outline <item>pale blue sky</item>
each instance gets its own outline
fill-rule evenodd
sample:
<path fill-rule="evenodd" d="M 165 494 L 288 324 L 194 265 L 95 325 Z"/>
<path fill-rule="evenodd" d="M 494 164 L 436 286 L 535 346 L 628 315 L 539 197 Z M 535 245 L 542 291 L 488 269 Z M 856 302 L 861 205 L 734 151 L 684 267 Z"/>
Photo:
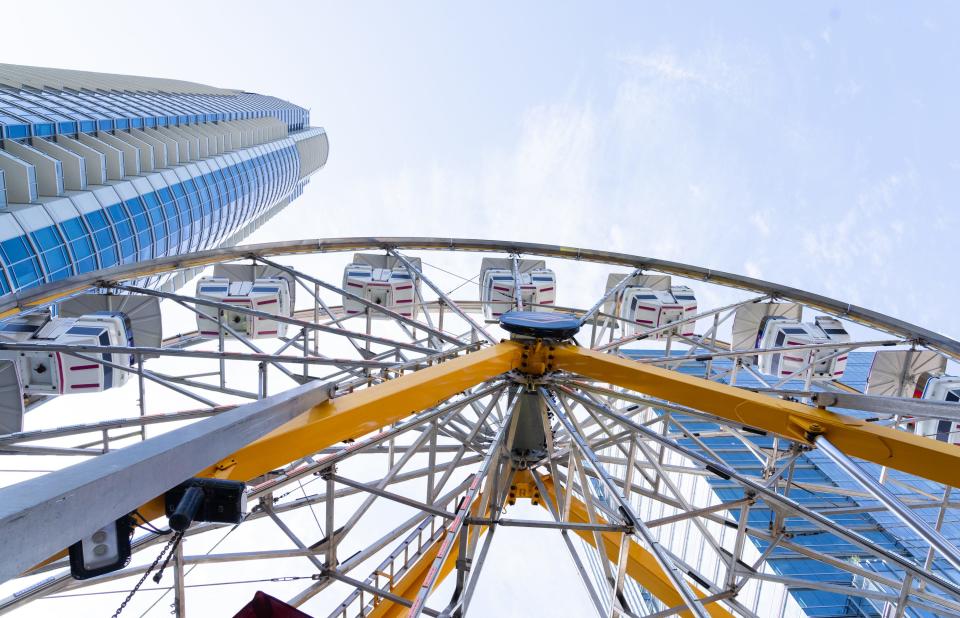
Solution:
<path fill-rule="evenodd" d="M 960 219 L 955 201 L 960 180 L 957 84 L 950 76 L 958 57 L 958 10 L 947 5 L 895 6 L 811 4 L 799 12 L 780 13 L 759 5 L 737 13 L 700 6 L 670 13 L 647 5 L 526 5 L 521 11 L 508 4 L 482 11 L 422 5 L 384 14 L 382 7 L 344 16 L 317 10 L 297 32 L 319 26 L 316 43 L 298 42 L 293 49 L 315 50 L 315 83 L 276 86 L 311 108 L 332 135 L 331 164 L 309 194 L 331 234 L 413 233 L 498 236 L 613 248 L 754 274 L 873 306 L 957 336 L 960 322 L 952 308 L 960 298 L 948 285 L 958 254 L 954 240 Z M 302 214 L 303 205 L 277 221 L 278 228 Z M 347 205 L 349 214 L 337 218 L 338 205 Z"/>
<path fill-rule="evenodd" d="M 959 8 L 949 3 L 806 3 L 795 11 L 781 11 L 768 4 L 738 5 L 689 4 L 680 9 L 640 3 L 484 3 L 473 8 L 446 3 L 164 3 L 162 22 L 119 1 L 78 12 L 75 4 L 32 3 L 19 20 L 44 27 L 7 30 L 0 48 L 7 62 L 170 76 L 275 94 L 311 108 L 313 122 L 327 127 L 332 145 L 329 164 L 299 201 L 257 234 L 256 241 L 294 236 L 417 234 L 499 237 L 609 248 L 753 274 L 861 303 L 960 337 L 959 296 L 950 285 L 958 252 L 960 165 L 957 81 Z M 84 26 L 83 13 L 103 19 L 100 35 Z"/>

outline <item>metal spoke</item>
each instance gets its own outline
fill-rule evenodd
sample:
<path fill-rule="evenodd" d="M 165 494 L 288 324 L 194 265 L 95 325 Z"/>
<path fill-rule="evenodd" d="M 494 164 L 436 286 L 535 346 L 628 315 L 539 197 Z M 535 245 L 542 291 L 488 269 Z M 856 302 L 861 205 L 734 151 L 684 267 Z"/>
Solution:
<path fill-rule="evenodd" d="M 835 523 L 822 515 L 806 508 L 797 502 L 770 489 L 716 460 L 706 457 L 659 434 L 602 405 L 597 407 L 605 414 L 652 440 L 660 443 L 690 459 L 699 463 L 715 475 L 735 481 L 746 489 L 754 490 L 758 497 L 793 512 L 814 524 L 837 535 L 847 541 L 911 573 L 916 577 L 922 579 L 955 595 L 960 596 L 960 586 L 940 576 L 923 571 L 922 567 L 899 555 L 876 545 L 861 535 Z"/>
<path fill-rule="evenodd" d="M 769 296 L 764 295 L 724 306 L 713 310 L 703 312 L 671 323 L 662 327 L 651 329 L 625 337 L 595 348 L 599 351 L 615 350 L 630 342 L 645 339 L 674 328 L 678 326 L 696 321 L 700 319 L 735 309 L 741 306 L 762 302 L 768 299 Z"/>
<path fill-rule="evenodd" d="M 634 511 L 632 506 L 621 493 L 619 488 L 600 463 L 576 427 L 572 417 L 568 418 L 564 411 L 556 403 L 552 393 L 541 387 L 541 395 L 564 426 L 583 456 L 599 476 L 619 505 L 621 512 L 633 529 L 633 533 L 638 535 L 653 553 L 658 563 L 683 599 L 686 606 L 693 614 L 701 618 L 707 618 L 707 614 L 702 604 L 696 599 L 673 560 L 669 557 L 658 541 Z"/>
<path fill-rule="evenodd" d="M 166 292 L 162 292 L 130 285 L 115 284 L 109 287 L 113 289 L 180 301 L 188 304 L 201 305 L 218 309 L 228 309 L 233 312 L 255 317 L 263 318 L 314 331 L 360 339 L 370 343 L 375 343 L 427 354 L 433 353 L 435 350 L 377 336 L 331 327 L 239 306 L 232 306 L 227 304 L 196 297 L 190 297 Z"/>
<path fill-rule="evenodd" d="M 816 437 L 814 441 L 817 447 L 835 463 L 845 471 L 908 526 L 924 539 L 955 568 L 960 570 L 960 552 L 941 534 L 926 523 L 879 482 L 870 476 L 826 438 L 821 435 Z"/>
<path fill-rule="evenodd" d="M 260 256 L 256 260 L 290 274 L 359 303 L 371 310 L 381 313 L 400 323 L 422 330 L 437 338 L 456 345 L 462 345 L 463 342 L 459 339 L 412 318 L 407 317 L 384 306 L 369 301 L 358 295 L 314 277 Z"/>
<path fill-rule="evenodd" d="M 580 317 L 581 323 L 585 323 L 592 319 L 593 315 L 599 312 L 600 309 L 609 298 L 614 297 L 622 291 L 632 279 L 642 274 L 641 269 L 637 269 L 627 275 L 617 284 L 608 290 L 595 302 L 593 306 L 589 309 Z"/>
<path fill-rule="evenodd" d="M 460 535 L 473 504 L 479 493 L 481 484 L 488 474 L 491 464 L 500 451 L 509 422 L 502 425 L 493 440 L 476 474 L 474 475 L 466 495 L 461 502 L 454 519 L 448 526 L 445 532 L 444 539 L 428 574 L 424 580 L 411 607 L 409 618 L 416 618 L 423 610 L 426 599 L 437 580 L 440 568 L 450 552 L 456 539 Z M 512 415 L 512 409 L 507 421 Z"/>
<path fill-rule="evenodd" d="M 494 337 L 487 332 L 482 326 L 471 317 L 455 302 L 451 299 L 434 283 L 429 278 L 425 277 L 419 269 L 401 254 L 393 249 L 388 252 L 403 263 L 409 271 L 415 272 L 419 278 L 431 288 L 437 296 L 459 316 L 470 325 L 473 330 L 484 338 L 488 342 L 493 343 L 497 341 Z"/>

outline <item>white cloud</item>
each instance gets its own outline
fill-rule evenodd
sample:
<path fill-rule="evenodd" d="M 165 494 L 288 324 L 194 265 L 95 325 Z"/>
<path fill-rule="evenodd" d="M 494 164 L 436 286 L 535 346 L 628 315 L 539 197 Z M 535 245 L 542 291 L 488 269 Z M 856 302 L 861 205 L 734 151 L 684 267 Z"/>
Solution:
<path fill-rule="evenodd" d="M 661 52 L 655 53 L 620 56 L 621 61 L 646 70 L 655 76 L 672 81 L 690 82 L 703 85 L 711 85 L 713 81 L 707 79 L 703 74 L 681 65 L 679 60 L 672 54 Z"/>
<path fill-rule="evenodd" d="M 770 216 L 769 211 L 755 211 L 750 215 L 749 220 L 760 236 L 764 238 L 769 237 L 770 233 L 770 224 L 769 220 Z"/>
<path fill-rule="evenodd" d="M 849 100 L 858 96 L 863 90 L 863 86 L 858 80 L 849 80 L 844 83 L 840 84 L 835 87 L 834 92 L 837 96 L 845 100 Z"/>
<path fill-rule="evenodd" d="M 743 271 L 747 276 L 759 279 L 763 279 L 763 274 L 761 269 L 757 263 L 751 260 L 746 260 L 743 265 Z"/>
<path fill-rule="evenodd" d="M 687 54 L 681 55 L 669 50 L 660 50 L 647 52 L 614 54 L 612 58 L 627 70 L 625 82 L 633 80 L 643 83 L 655 83 L 658 88 L 676 88 L 687 89 L 663 93 L 664 97 L 687 96 L 698 91 L 741 98 L 750 86 L 755 69 L 754 64 L 759 58 L 748 59 L 748 50 L 736 48 L 730 49 L 718 43 L 713 43 Z"/>

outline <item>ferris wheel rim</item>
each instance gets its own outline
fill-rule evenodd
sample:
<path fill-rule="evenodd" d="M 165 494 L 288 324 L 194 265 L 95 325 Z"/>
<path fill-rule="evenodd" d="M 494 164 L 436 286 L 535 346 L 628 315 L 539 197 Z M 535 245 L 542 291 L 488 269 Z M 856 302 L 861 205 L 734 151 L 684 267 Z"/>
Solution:
<path fill-rule="evenodd" d="M 71 277 L 0 297 L 0 320 L 94 287 L 101 282 L 119 281 L 184 269 L 205 267 L 216 263 L 240 259 L 305 254 L 339 253 L 357 250 L 408 250 L 512 253 L 590 262 L 662 272 L 708 283 L 766 294 L 769 299 L 778 298 L 798 302 L 872 328 L 893 334 L 941 352 L 960 362 L 960 341 L 899 318 L 841 300 L 768 281 L 690 264 L 631 254 L 550 244 L 482 239 L 430 237 L 338 237 L 243 245 L 199 252 L 185 256 L 174 256 L 126 265 L 121 265 Z"/>

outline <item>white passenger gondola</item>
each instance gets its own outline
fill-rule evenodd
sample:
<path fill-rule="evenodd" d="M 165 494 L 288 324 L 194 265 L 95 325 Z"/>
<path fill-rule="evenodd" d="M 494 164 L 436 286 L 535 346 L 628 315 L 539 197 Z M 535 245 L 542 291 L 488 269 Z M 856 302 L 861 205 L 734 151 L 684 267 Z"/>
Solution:
<path fill-rule="evenodd" d="M 0 326 L 0 341 L 55 347 L 72 345 L 133 348 L 134 344 L 145 347 L 157 347 L 161 339 L 159 302 L 156 298 L 133 296 L 82 295 L 63 302 L 56 318 L 47 312 L 30 314 L 12 319 Z M 103 391 L 126 383 L 135 360 L 129 352 L 83 352 L 83 357 L 70 354 L 66 350 L 1 350 L 0 358 L 12 361 L 17 369 L 23 394 L 44 396 Z"/>
<path fill-rule="evenodd" d="M 609 274 L 607 282 L 607 291 L 621 284 L 626 277 L 630 279 L 606 305 L 606 312 L 615 315 L 620 318 L 624 328 L 624 335 L 628 336 L 664 327 L 695 315 L 697 310 L 697 303 L 694 292 L 690 287 L 683 285 L 673 286 L 669 275 L 637 275 L 631 277 L 621 274 Z M 652 338 L 663 339 L 673 335 L 693 336 L 695 328 L 695 320 L 657 332 Z"/>
<path fill-rule="evenodd" d="M 848 356 L 839 345 L 850 341 L 850 337 L 842 323 L 837 319 L 827 316 L 816 316 L 813 323 L 801 321 L 801 306 L 789 303 L 759 303 L 739 307 L 734 318 L 732 349 L 740 350 L 752 347 L 759 350 L 777 349 L 781 351 L 758 355 L 757 364 L 761 372 L 780 378 L 793 375 L 803 380 L 809 371 L 812 380 L 835 380 L 843 376 Z M 790 346 L 818 346 L 789 351 Z"/>
<path fill-rule="evenodd" d="M 960 377 L 946 375 L 947 359 L 934 351 L 918 350 L 899 350 L 895 351 L 879 351 L 875 353 L 868 378 L 867 394 L 900 397 L 910 397 L 921 400 L 960 404 Z M 960 423 L 948 419 L 918 418 L 906 423 L 917 434 L 937 439 L 952 444 L 960 444 Z"/>
<path fill-rule="evenodd" d="M 79 392 L 99 392 L 125 383 L 128 377 L 126 372 L 88 360 L 53 351 L 0 351 L 0 357 L 16 361 L 24 392 L 28 395 L 56 395 Z M 105 312 L 74 318 L 55 318 L 47 314 L 32 314 L 9 321 L 0 328 L 0 338 L 7 342 L 55 345 L 128 346 L 130 329 L 123 314 Z M 130 368 L 130 354 L 102 354 L 103 359 Z"/>
<path fill-rule="evenodd" d="M 960 377 L 945 375 L 931 375 L 927 373 L 923 375 L 917 385 L 914 397 L 925 400 L 960 404 Z M 932 438 L 955 445 L 960 445 L 960 423 L 949 419 L 924 418 L 915 420 L 912 424 L 916 434 Z"/>
<path fill-rule="evenodd" d="M 233 307 L 253 310 L 275 316 L 291 317 L 294 304 L 293 284 L 288 274 L 272 267 L 235 264 L 216 265 L 213 276 L 202 277 L 197 284 L 196 297 Z M 230 329 L 250 339 L 285 337 L 287 330 L 287 323 L 273 319 L 224 308 L 219 323 L 223 325 L 224 336 L 231 337 Z M 200 306 L 203 315 L 197 314 L 198 331 L 201 336 L 210 338 L 219 336 L 217 308 Z"/>
<path fill-rule="evenodd" d="M 923 383 L 918 385 L 918 390 L 919 398 L 927 400 L 940 401 L 950 403 L 960 403 L 960 377 L 945 375 L 927 376 Z"/>
<path fill-rule="evenodd" d="M 345 267 L 343 278 L 343 289 L 376 305 L 382 306 L 405 317 L 416 318 L 418 310 L 416 299 L 420 286 L 420 281 L 416 274 L 407 270 L 404 264 L 392 256 L 359 253 L 354 255 L 352 262 Z M 344 311 L 348 315 L 359 315 L 367 313 L 368 306 L 348 296 L 343 296 Z M 369 311 L 372 318 L 388 318 L 386 314 L 376 311 Z M 411 258 L 410 261 L 418 271 L 421 267 L 420 258 Z"/>
<path fill-rule="evenodd" d="M 880 396 L 923 398 L 923 383 L 931 376 L 939 376 L 945 374 L 947 361 L 945 357 L 933 351 L 925 350 L 881 350 L 874 354 L 868 377 L 866 394 Z"/>
<path fill-rule="evenodd" d="M 484 314 L 486 321 L 496 321 L 505 313 L 515 308 L 515 299 L 519 285 L 519 296 L 525 310 L 538 311 L 550 311 L 556 300 L 556 277 L 554 272 L 546 267 L 545 261 L 539 260 L 518 260 L 517 267 L 519 282 L 514 275 L 512 259 L 494 258 L 484 258 L 481 263 L 480 284 L 480 296 Z"/>

